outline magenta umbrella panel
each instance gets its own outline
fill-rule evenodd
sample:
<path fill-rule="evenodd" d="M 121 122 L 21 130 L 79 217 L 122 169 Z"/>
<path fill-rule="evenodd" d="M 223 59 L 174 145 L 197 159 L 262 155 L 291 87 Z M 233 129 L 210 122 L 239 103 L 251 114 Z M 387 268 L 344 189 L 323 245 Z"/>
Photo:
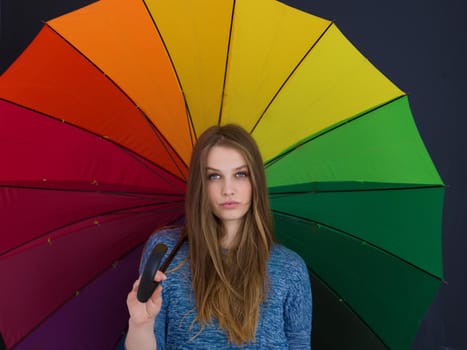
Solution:
<path fill-rule="evenodd" d="M 30 343 L 47 348 L 68 348 L 59 344 L 62 336 L 67 339 L 68 344 L 81 334 L 89 334 L 78 341 L 84 346 L 86 342 L 105 341 L 112 343 L 102 347 L 92 342 L 91 348 L 108 348 L 114 345 L 125 326 L 126 318 L 125 298 L 132 280 L 136 278 L 139 248 L 153 230 L 161 226 L 173 223 L 183 216 L 184 182 L 142 158 L 90 133 L 35 112 L 0 100 L 0 126 L 2 133 L 0 152 L 2 163 L 0 194 L 0 221 L 2 225 L 2 238 L 0 242 L 0 274 L 2 279 L 0 328 L 10 335 L 9 346 L 30 334 L 17 348 L 30 349 Z M 60 320 L 65 316 L 67 320 L 80 319 L 78 315 L 84 313 L 86 323 L 64 325 Z M 90 337 L 94 332 L 99 332 L 102 336 Z M 101 332 L 110 333 L 110 337 L 103 336 Z M 67 182 L 57 179 L 74 179 Z M 72 333 L 69 327 L 76 328 Z"/>

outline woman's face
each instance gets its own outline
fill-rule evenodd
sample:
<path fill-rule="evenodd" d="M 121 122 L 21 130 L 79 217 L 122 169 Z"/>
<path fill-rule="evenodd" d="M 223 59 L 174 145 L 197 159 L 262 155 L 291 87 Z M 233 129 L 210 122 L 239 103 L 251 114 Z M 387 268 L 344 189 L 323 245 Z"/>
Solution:
<path fill-rule="evenodd" d="M 222 146 L 215 146 L 210 149 L 207 158 L 207 167 L 206 171 L 207 181 L 207 192 L 212 211 L 222 222 L 228 231 L 236 232 L 241 223 L 244 216 L 250 208 L 252 196 L 252 187 L 247 163 L 241 153 L 234 148 Z"/>

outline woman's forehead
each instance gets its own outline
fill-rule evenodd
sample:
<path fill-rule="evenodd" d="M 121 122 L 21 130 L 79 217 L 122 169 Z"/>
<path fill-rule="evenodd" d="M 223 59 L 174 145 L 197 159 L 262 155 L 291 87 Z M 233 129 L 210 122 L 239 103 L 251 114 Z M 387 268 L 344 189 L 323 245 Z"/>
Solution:
<path fill-rule="evenodd" d="M 211 148 L 208 153 L 207 158 L 207 167 L 209 168 L 221 170 L 227 169 L 231 170 L 247 166 L 247 162 L 240 151 L 232 147 L 216 145 Z"/>

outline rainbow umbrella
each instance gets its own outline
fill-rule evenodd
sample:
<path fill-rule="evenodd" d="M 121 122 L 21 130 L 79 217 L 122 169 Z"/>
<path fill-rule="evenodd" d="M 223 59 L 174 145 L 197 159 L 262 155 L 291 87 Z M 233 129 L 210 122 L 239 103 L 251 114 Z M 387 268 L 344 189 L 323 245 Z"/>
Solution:
<path fill-rule="evenodd" d="M 127 320 L 124 298 L 135 276 L 140 247 L 155 228 L 181 220 L 188 161 L 193 143 L 201 132 L 213 124 L 237 123 L 247 128 L 258 142 L 264 158 L 278 239 L 301 254 L 309 266 L 315 293 L 315 311 L 325 298 L 330 298 L 384 348 L 407 349 L 442 279 L 441 238 L 441 217 L 444 186 L 422 142 L 412 117 L 407 96 L 362 56 L 333 23 L 271 0 L 164 0 L 102 0 L 46 23 L 32 43 L 0 78 L 0 219 L 3 228 L 0 244 L 0 273 L 3 281 L 0 302 L 0 330 L 8 348 L 24 349 L 33 344 L 47 348 L 112 348 L 118 342 Z M 314 318 L 314 340 L 326 333 L 337 339 L 343 330 L 325 329 L 318 312 Z"/>

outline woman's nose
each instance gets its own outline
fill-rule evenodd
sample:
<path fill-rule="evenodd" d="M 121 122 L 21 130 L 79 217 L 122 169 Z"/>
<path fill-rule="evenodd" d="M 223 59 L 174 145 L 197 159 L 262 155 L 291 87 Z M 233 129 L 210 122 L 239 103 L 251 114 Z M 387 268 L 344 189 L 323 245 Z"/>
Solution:
<path fill-rule="evenodd" d="M 223 185 L 222 192 L 224 196 L 229 196 L 234 194 L 234 187 L 232 181 L 228 180 L 225 180 L 223 183 Z"/>

